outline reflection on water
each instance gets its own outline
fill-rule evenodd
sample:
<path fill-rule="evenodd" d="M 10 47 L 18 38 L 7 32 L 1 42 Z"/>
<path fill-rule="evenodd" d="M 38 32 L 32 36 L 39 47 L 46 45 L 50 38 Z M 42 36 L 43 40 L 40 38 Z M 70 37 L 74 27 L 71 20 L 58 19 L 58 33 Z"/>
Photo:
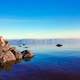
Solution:
<path fill-rule="evenodd" d="M 2 71 L 3 70 L 7 71 L 11 71 L 13 67 L 13 65 L 20 63 L 21 63 L 22 60 L 18 60 L 14 61 L 10 61 L 2 64 L 0 64 L 0 70 Z M 31 61 L 32 57 L 30 58 L 25 58 L 24 61 Z"/>
<path fill-rule="evenodd" d="M 20 60 L 16 61 L 11 61 L 4 63 L 0 65 L 0 70 L 4 70 L 9 71 L 12 69 L 13 65 L 21 62 Z"/>
<path fill-rule="evenodd" d="M 24 61 L 31 61 L 32 59 L 35 55 L 33 56 L 28 58 L 24 58 Z"/>

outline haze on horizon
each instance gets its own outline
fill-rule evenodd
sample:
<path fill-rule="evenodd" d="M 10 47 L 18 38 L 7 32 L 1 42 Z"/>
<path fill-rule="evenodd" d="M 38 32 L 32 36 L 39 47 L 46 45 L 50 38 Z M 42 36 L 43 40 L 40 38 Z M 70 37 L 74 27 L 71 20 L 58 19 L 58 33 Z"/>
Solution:
<path fill-rule="evenodd" d="M 1 0 L 0 3 L 0 35 L 5 37 L 9 39 L 12 39 L 17 38 L 15 39 L 24 38 L 34 38 L 38 39 L 45 38 L 43 39 L 50 38 L 62 38 L 66 39 L 69 38 L 80 39 L 80 3 L 79 5 L 80 1 L 80 0 Z"/>

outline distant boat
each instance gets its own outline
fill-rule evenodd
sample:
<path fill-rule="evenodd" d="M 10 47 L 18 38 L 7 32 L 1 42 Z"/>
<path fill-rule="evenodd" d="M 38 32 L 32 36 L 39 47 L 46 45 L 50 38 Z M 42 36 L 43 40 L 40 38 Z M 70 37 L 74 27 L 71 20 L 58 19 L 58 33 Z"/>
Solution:
<path fill-rule="evenodd" d="M 62 47 L 64 45 L 60 44 L 55 45 L 58 47 Z"/>

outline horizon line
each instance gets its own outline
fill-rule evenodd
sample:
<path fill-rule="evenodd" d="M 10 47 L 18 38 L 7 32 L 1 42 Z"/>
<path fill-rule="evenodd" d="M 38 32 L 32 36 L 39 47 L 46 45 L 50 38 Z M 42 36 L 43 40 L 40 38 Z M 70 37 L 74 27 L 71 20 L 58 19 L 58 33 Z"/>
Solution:
<path fill-rule="evenodd" d="M 70 39 L 75 40 L 80 40 L 80 38 L 7 38 L 7 40 L 15 40 L 28 39 L 39 40 L 43 40 L 54 39 L 52 40 L 59 39 L 70 40 Z"/>

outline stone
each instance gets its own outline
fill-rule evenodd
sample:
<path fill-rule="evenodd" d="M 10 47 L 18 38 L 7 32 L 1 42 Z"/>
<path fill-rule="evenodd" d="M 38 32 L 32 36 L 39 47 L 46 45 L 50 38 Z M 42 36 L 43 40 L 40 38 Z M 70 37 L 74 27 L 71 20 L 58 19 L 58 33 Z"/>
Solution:
<path fill-rule="evenodd" d="M 32 52 L 28 51 L 29 50 L 25 50 L 21 52 L 23 56 L 23 60 L 25 58 L 29 58 L 33 57 L 33 56 Z"/>
<path fill-rule="evenodd" d="M 11 47 L 5 39 L 4 41 L 4 39 L 1 35 L 0 40 L 0 63 L 4 63 L 9 61 L 13 61 L 16 60 L 16 59 L 13 53 L 9 50 Z"/>
<path fill-rule="evenodd" d="M 15 47 L 11 47 L 11 45 L 7 42 L 9 41 L 5 40 L 1 35 L 0 40 L 0 63 L 5 63 L 6 62 L 20 60 L 26 58 L 32 58 L 33 56 L 32 52 L 31 52 L 27 50 L 25 50 L 21 52 L 17 51 Z"/>
<path fill-rule="evenodd" d="M 10 51 L 6 51 L 8 52 L 3 53 L 5 52 L 0 53 L 0 63 L 4 63 L 9 61 L 13 61 L 17 59 L 15 58 L 14 54 Z"/>
<path fill-rule="evenodd" d="M 55 46 L 60 47 L 64 45 L 58 44 Z"/>
<path fill-rule="evenodd" d="M 13 46 L 11 49 L 10 47 L 10 50 L 15 56 L 17 60 L 20 59 L 22 59 L 22 54 L 15 49 Z"/>

